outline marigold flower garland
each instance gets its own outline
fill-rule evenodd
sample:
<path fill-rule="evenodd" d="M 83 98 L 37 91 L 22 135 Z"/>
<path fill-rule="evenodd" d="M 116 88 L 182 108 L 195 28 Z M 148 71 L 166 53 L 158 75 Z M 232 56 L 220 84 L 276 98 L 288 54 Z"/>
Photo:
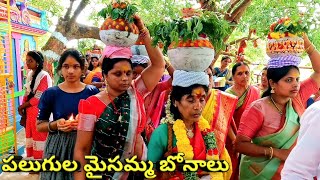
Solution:
<path fill-rule="evenodd" d="M 171 103 L 170 96 L 169 94 L 167 102 L 165 106 L 165 111 L 166 117 L 161 119 L 161 124 L 174 124 L 175 120 L 174 120 L 173 116 L 170 111 L 170 105 Z"/>
<path fill-rule="evenodd" d="M 173 130 L 177 140 L 177 145 L 178 151 L 184 153 L 185 155 L 185 159 L 190 160 L 192 160 L 194 156 L 193 149 L 193 148 L 188 137 L 187 136 L 186 127 L 183 121 L 179 119 L 177 120 L 176 120 L 173 126 Z M 204 139 L 207 151 L 206 158 L 208 160 L 219 160 L 219 153 L 218 151 L 214 133 L 210 130 L 210 126 L 208 122 L 202 117 L 201 117 L 198 123 L 201 133 Z M 211 179 L 224 179 L 223 177 L 223 173 L 221 172 L 209 172 Z M 197 179 L 196 172 L 184 172 L 185 179 Z"/>
<path fill-rule="evenodd" d="M 166 113 L 166 117 L 161 120 L 161 124 L 173 124 L 173 130 L 177 140 L 177 147 L 178 151 L 185 154 L 184 158 L 188 160 L 192 160 L 194 156 L 193 149 L 193 148 L 188 137 L 187 136 L 186 127 L 183 121 L 179 119 L 178 120 L 174 120 L 173 116 L 170 111 L 171 99 L 170 101 L 170 96 L 169 94 L 168 98 L 165 111 Z M 206 157 L 207 160 L 219 160 L 219 153 L 217 147 L 215 136 L 213 131 L 210 130 L 210 126 L 207 120 L 205 119 L 201 116 L 200 121 L 199 119 L 198 125 L 205 143 L 207 152 Z M 197 174 L 197 172 L 183 172 L 184 175 L 186 180 L 196 180 L 198 179 Z M 223 180 L 224 178 L 223 173 L 221 172 L 210 172 L 210 178 L 216 180 Z"/>

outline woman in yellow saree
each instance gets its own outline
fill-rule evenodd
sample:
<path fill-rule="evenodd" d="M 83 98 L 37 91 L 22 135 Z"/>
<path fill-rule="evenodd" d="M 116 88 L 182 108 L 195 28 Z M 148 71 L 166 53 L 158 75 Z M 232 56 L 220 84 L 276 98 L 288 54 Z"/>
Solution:
<path fill-rule="evenodd" d="M 90 84 L 94 85 L 99 88 L 102 86 L 97 86 L 96 83 L 98 83 L 98 84 L 102 82 L 102 70 L 99 64 L 99 57 L 97 56 L 92 56 L 91 58 L 91 62 L 93 66 L 93 70 L 89 73 L 83 81 L 86 84 Z"/>
<path fill-rule="evenodd" d="M 225 147 L 226 140 L 228 136 L 228 132 L 230 127 L 230 123 L 232 120 L 232 116 L 235 110 L 236 105 L 237 101 L 237 97 L 228 93 L 213 88 L 213 80 L 212 71 L 210 67 L 206 71 L 209 77 L 209 90 L 208 95 L 206 100 L 206 104 L 202 113 L 202 115 L 209 123 L 216 136 L 217 147 L 218 147 L 220 153 L 219 155 L 221 159 L 227 160 L 230 166 L 230 170 L 224 174 L 225 179 L 230 179 L 232 172 L 232 165 L 230 157 L 228 152 Z"/>

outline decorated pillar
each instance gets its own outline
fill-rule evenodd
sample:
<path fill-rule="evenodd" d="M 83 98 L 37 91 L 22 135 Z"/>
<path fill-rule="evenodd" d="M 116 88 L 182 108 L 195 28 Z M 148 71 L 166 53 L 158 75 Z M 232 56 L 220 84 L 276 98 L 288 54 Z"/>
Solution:
<path fill-rule="evenodd" d="M 21 39 L 22 35 L 19 33 L 12 32 L 12 38 L 13 38 L 15 43 L 16 59 L 15 58 L 17 69 L 17 79 L 18 87 L 18 91 L 22 91 L 23 89 L 23 76 L 20 75 L 23 73 L 23 69 L 20 68 L 22 67 L 21 60 L 21 52 L 19 47 L 21 46 Z M 21 103 L 23 98 L 21 97 L 19 97 L 19 102 Z"/>

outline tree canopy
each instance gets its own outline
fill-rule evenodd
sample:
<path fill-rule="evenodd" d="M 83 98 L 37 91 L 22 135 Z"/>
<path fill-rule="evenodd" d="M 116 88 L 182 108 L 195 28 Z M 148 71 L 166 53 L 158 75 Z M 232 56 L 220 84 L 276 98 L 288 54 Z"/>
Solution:
<path fill-rule="evenodd" d="M 253 61 L 258 61 L 259 57 L 264 55 L 266 35 L 268 34 L 270 24 L 283 17 L 289 17 L 294 20 L 299 19 L 308 25 L 309 29 L 308 35 L 316 47 L 320 47 L 320 12 L 320 2 L 313 0 L 223 0 L 198 0 L 202 7 L 220 14 L 224 15 L 224 19 L 228 21 L 233 32 L 224 39 L 226 45 L 231 44 L 235 50 L 239 46 L 240 40 L 248 40 L 248 46 L 246 50 L 249 59 Z M 111 0 L 69 0 L 69 2 L 58 0 L 30 0 L 31 4 L 41 8 L 49 12 L 49 18 L 55 17 L 59 19 L 56 30 L 69 40 L 84 38 L 90 38 L 99 39 L 98 32 L 98 28 L 104 20 L 98 17 L 97 13 L 108 4 Z M 180 16 L 180 10 L 184 7 L 192 7 L 197 1 L 183 0 L 135 0 L 134 3 L 138 5 L 140 14 L 146 24 L 159 23 L 166 19 L 175 19 Z M 79 23 L 76 20 L 83 11 L 88 5 L 92 14 L 87 14 L 90 20 L 96 27 Z M 55 46 L 56 37 L 51 37 L 43 49 L 46 50 L 53 47 L 63 50 L 61 43 Z M 258 48 L 253 48 L 253 44 L 255 39 L 261 39 Z M 253 29 L 255 34 L 250 33 Z M 82 22 L 89 22 L 82 19 Z M 61 51 L 57 50 L 58 55 Z"/>

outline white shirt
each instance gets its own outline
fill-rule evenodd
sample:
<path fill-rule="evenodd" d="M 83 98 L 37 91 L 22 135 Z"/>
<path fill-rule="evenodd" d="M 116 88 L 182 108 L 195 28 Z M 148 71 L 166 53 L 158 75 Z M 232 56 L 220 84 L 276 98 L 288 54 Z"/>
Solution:
<path fill-rule="evenodd" d="M 318 101 L 310 106 L 305 112 L 302 116 L 300 121 L 301 125 L 298 138 L 298 142 L 291 152 L 286 161 L 283 169 L 281 173 L 282 180 L 298 180 L 303 179 L 312 180 L 314 176 L 320 179 L 320 102 Z"/>

